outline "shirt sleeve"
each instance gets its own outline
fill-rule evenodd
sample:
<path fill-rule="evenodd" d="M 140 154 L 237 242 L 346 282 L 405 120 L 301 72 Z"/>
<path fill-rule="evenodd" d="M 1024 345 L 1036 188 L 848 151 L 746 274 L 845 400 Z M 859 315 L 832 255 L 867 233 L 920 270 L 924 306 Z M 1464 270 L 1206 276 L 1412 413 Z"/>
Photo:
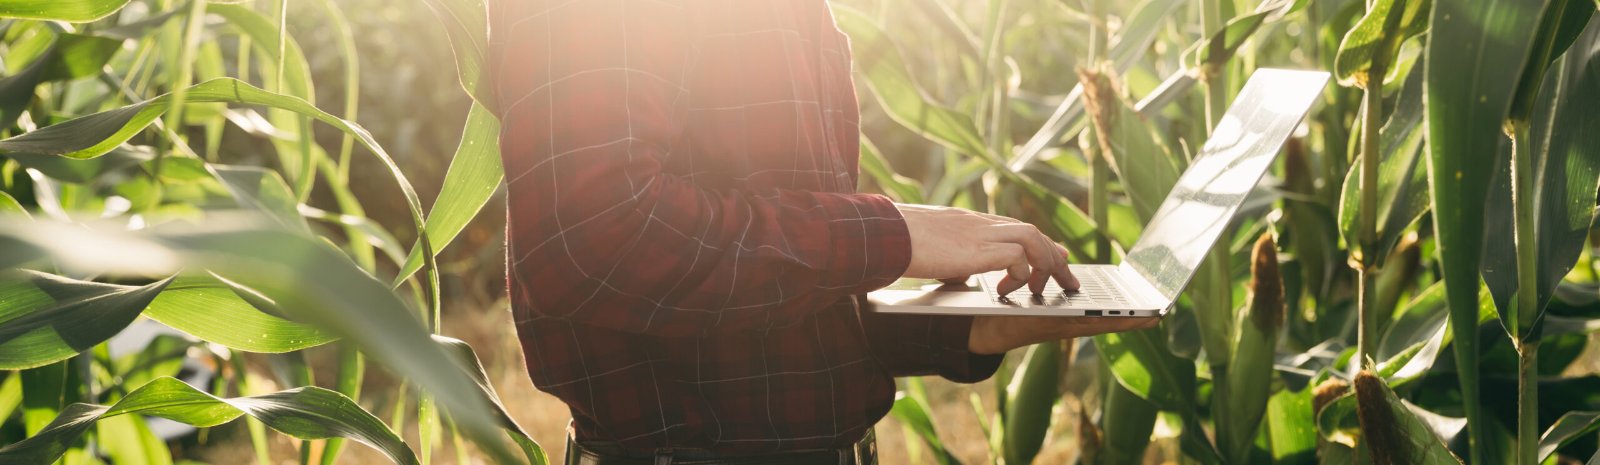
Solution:
<path fill-rule="evenodd" d="M 494 42 L 497 105 L 502 117 L 502 154 L 508 188 L 508 270 L 512 286 L 521 286 L 528 302 L 519 302 L 537 314 L 615 330 L 664 336 L 688 336 L 789 325 L 845 296 L 881 288 L 901 276 L 910 261 L 910 240 L 902 216 L 887 198 L 876 195 L 773 189 L 708 188 L 663 170 L 669 149 L 682 130 L 687 64 L 692 46 L 682 6 L 670 1 L 526 0 L 500 3 Z"/>
<path fill-rule="evenodd" d="M 893 377 L 937 375 L 958 383 L 975 383 L 988 378 L 994 374 L 1003 360 L 1004 354 L 981 355 L 970 352 L 968 342 L 973 316 L 888 314 L 864 309 L 858 312 L 874 357 Z"/>

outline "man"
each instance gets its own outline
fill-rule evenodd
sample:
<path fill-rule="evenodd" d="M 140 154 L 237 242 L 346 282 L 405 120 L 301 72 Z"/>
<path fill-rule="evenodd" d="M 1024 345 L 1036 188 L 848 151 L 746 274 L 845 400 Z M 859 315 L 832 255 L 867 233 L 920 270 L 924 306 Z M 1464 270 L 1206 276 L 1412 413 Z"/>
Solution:
<path fill-rule="evenodd" d="M 503 126 L 502 140 L 508 195 L 508 286 L 528 368 L 535 385 L 569 404 L 573 417 L 568 463 L 872 463 L 870 428 L 891 408 L 896 376 L 939 375 L 958 382 L 976 382 L 992 375 L 1006 350 L 1045 341 L 1146 327 L 1155 320 L 884 315 L 862 310 L 860 296 L 902 277 L 953 278 L 998 269 L 1010 270 L 1003 289 L 1030 285 L 1037 293 L 1049 278 L 1075 289 L 1064 251 L 1027 223 L 959 209 L 895 204 L 879 195 L 857 194 L 858 118 L 847 39 L 834 25 L 826 0 L 496 0 L 491 3 L 492 69 Z"/>

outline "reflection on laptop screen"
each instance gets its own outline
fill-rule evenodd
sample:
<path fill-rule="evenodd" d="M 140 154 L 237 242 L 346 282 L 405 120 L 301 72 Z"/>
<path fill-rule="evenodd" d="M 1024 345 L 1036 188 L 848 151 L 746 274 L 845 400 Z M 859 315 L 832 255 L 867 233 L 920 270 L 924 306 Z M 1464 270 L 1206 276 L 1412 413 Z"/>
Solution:
<path fill-rule="evenodd" d="M 1169 299 L 1176 299 L 1215 242 L 1220 238 L 1238 208 L 1271 164 L 1283 143 L 1304 116 L 1327 82 L 1326 73 L 1262 69 L 1253 75 L 1215 128 L 1212 135 L 1165 199 L 1123 263 L 1142 275 Z"/>

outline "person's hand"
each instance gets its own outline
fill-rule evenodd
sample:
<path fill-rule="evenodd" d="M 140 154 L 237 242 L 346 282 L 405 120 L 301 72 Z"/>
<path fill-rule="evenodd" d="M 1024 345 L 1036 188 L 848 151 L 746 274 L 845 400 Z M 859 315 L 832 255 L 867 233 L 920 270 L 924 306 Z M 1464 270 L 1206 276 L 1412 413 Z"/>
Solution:
<path fill-rule="evenodd" d="M 976 316 L 973 321 L 968 342 L 968 350 L 977 354 L 999 354 L 1017 348 L 1038 343 L 1100 334 L 1143 329 L 1156 326 L 1159 322 L 1159 317 L 1081 317 L 1027 316 Z"/>
<path fill-rule="evenodd" d="M 1080 285 L 1068 268 L 1067 251 L 1041 233 L 1036 227 L 1013 219 L 956 208 L 901 204 L 897 204 L 910 233 L 912 252 L 911 264 L 903 276 L 912 278 L 956 280 L 975 274 L 1004 269 L 1008 273 L 995 290 L 1004 296 L 1026 284 L 1035 295 L 1042 293 L 1047 280 L 1054 278 L 1063 289 L 1074 290 Z"/>

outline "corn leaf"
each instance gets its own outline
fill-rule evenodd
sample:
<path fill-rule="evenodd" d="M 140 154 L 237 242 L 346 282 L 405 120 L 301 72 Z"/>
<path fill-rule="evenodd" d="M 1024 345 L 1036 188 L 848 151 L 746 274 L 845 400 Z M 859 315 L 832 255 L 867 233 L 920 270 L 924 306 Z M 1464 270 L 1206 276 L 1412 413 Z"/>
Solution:
<path fill-rule="evenodd" d="M 292 190 L 277 172 L 263 168 L 251 166 L 206 165 L 242 207 L 258 209 L 268 214 L 286 228 L 309 232 L 309 228 L 298 209 L 298 202 Z"/>
<path fill-rule="evenodd" d="M 36 87 L 45 82 L 74 79 L 97 74 L 121 46 L 122 41 L 102 37 L 65 33 L 60 33 L 48 49 L 17 73 L 0 79 L 0 128 L 10 127 L 15 123 L 28 104 L 33 101 Z"/>
<path fill-rule="evenodd" d="M 12 415 L 22 403 L 22 376 L 17 371 L 4 372 L 5 376 L 3 380 L 0 380 L 0 419 L 10 419 Z"/>
<path fill-rule="evenodd" d="M 1532 49 L 1532 54 L 1525 64 L 1511 109 L 1510 118 L 1515 121 L 1526 121 L 1533 117 L 1530 112 L 1537 106 L 1541 88 L 1545 81 L 1544 76 L 1554 62 L 1570 48 L 1585 29 L 1596 10 L 1595 6 L 1584 0 L 1552 0 L 1545 9 L 1539 23 L 1539 36 Z"/>
<path fill-rule="evenodd" d="M 414 455 L 401 438 L 380 421 L 341 394 L 317 387 L 306 387 L 264 395 L 223 399 L 212 396 L 173 378 L 158 378 L 109 406 L 78 403 L 71 404 L 43 430 L 27 439 L 0 448 L 0 460 L 17 463 L 49 463 L 60 457 L 68 447 L 101 419 L 127 414 L 142 414 L 160 417 L 200 427 L 207 427 L 225 424 L 243 415 L 248 415 L 283 433 L 302 439 L 321 439 L 341 437 L 364 443 L 378 450 L 395 463 L 409 465 L 418 463 Z"/>
<path fill-rule="evenodd" d="M 27 210 L 13 197 L 6 192 L 0 191 L 0 215 L 13 215 L 25 218 L 29 217 Z"/>
<path fill-rule="evenodd" d="M 1498 153 L 1502 125 L 1507 115 L 1522 66 L 1527 60 L 1542 0 L 1434 0 L 1425 70 L 1427 80 L 1429 175 L 1437 258 L 1445 286 L 1454 334 L 1477 334 L 1478 291 L 1485 218 L 1483 207 L 1494 168 L 1507 160 Z M 1486 420 L 1478 407 L 1479 381 L 1477 337 L 1462 337 L 1454 343 L 1458 375 L 1469 425 L 1482 425 Z M 1487 437 L 1482 426 L 1470 427 L 1474 449 L 1486 447 Z"/>
<path fill-rule="evenodd" d="M 131 0 L 7 0 L 0 3 L 0 18 L 10 18 L 63 21 L 70 22 L 90 22 L 107 16 L 119 10 Z"/>
<path fill-rule="evenodd" d="M 850 8 L 836 7 L 838 26 L 849 35 L 858 69 L 872 93 L 892 119 L 919 135 L 963 154 L 982 158 L 990 156 L 986 143 L 970 116 L 939 105 L 930 100 L 911 74 L 897 45 L 883 29 L 867 15 Z"/>
<path fill-rule="evenodd" d="M 1095 336 L 1094 341 L 1103 362 L 1109 366 L 1116 382 L 1131 392 L 1152 403 L 1163 410 L 1185 412 L 1192 408 L 1195 378 L 1193 362 L 1176 357 L 1166 347 L 1166 334 L 1160 327 L 1143 330 Z"/>
<path fill-rule="evenodd" d="M 17 270 L 0 275 L 0 369 L 34 368 L 70 358 L 110 338 L 136 319 L 140 313 L 172 280 L 162 280 L 142 287 L 121 286 L 80 281 L 42 273 Z"/>
<path fill-rule="evenodd" d="M 1168 22 L 1176 9 L 1186 3 L 1178 0 L 1150 0 L 1142 4 L 1120 30 L 1110 52 L 1111 61 L 1116 72 L 1121 73 L 1128 71 L 1136 61 L 1146 55 L 1157 35 Z M 1058 145 L 1063 136 L 1075 132 L 1082 127 L 1085 114 L 1082 98 L 1084 89 L 1079 84 L 1070 91 L 1043 125 L 1016 153 L 1007 165 L 1013 171 L 1023 171 L 1040 154 L 1047 148 Z M 1183 71 L 1174 75 L 1188 75 Z"/>
<path fill-rule="evenodd" d="M 919 395 L 920 391 L 914 389 L 909 392 L 905 391 L 899 392 L 890 411 L 890 415 L 914 432 L 932 452 L 936 462 L 940 465 L 957 465 L 961 462 L 953 456 L 939 437 L 925 396 Z M 907 378 L 907 383 L 921 383 L 918 378 Z"/>
<path fill-rule="evenodd" d="M 58 156 L 21 153 L 14 153 L 5 155 L 24 167 L 34 169 L 56 180 L 71 183 L 88 183 L 101 178 L 105 174 L 155 159 L 154 149 L 146 146 L 134 146 L 125 144 L 112 149 L 102 156 L 86 159 L 63 158 Z"/>
<path fill-rule="evenodd" d="M 145 419 L 138 415 L 130 414 L 105 418 L 95 423 L 97 445 L 113 463 L 134 463 L 150 465 L 172 465 L 172 454 L 161 439 L 155 436 L 148 426 Z"/>
<path fill-rule="evenodd" d="M 488 35 L 489 27 L 488 14 L 485 0 L 424 0 L 425 4 L 434 11 L 445 30 L 454 54 L 460 83 L 477 104 L 484 105 L 485 109 L 492 110 L 493 99 L 488 94 L 490 89 L 482 72 L 488 59 Z"/>
<path fill-rule="evenodd" d="M 1334 72 L 1341 85 L 1368 88 L 1368 71 L 1376 57 L 1382 56 L 1386 62 L 1393 63 L 1405 39 L 1421 33 L 1427 29 L 1431 0 L 1378 0 L 1370 3 L 1367 12 L 1344 37 L 1339 47 L 1335 61 Z M 1400 8 L 1395 8 L 1398 1 Z"/>
<path fill-rule="evenodd" d="M 1359 421 L 1365 442 L 1374 462 L 1380 464 L 1460 464 L 1461 460 L 1450 451 L 1429 426 L 1412 412 L 1377 375 L 1364 370 L 1356 377 L 1355 386 Z"/>
<path fill-rule="evenodd" d="M 1363 259 L 1370 259 L 1374 267 L 1383 265 L 1410 225 L 1419 219 L 1428 209 L 1426 168 L 1420 165 L 1424 131 L 1420 130 L 1426 112 L 1423 102 L 1425 76 L 1421 73 L 1414 73 L 1407 78 L 1388 121 L 1380 131 L 1380 163 L 1378 185 L 1378 250 L 1359 252 Z M 1345 177 L 1342 188 L 1339 215 L 1340 230 L 1348 247 L 1357 252 L 1361 246 L 1358 233 L 1360 208 L 1359 175 L 1363 161 L 1358 156 Z"/>
<path fill-rule="evenodd" d="M 1107 379 L 1106 396 L 1103 402 L 1100 415 L 1102 442 L 1099 446 L 1100 463 L 1113 464 L 1138 463 L 1142 461 L 1150 441 L 1159 408 L 1136 393 L 1130 390 L 1122 383 Z"/>
<path fill-rule="evenodd" d="M 1557 449 L 1571 442 L 1600 429 L 1600 412 L 1590 411 L 1572 411 L 1563 415 L 1543 433 L 1539 444 L 1538 459 L 1542 462 L 1555 453 Z"/>
<path fill-rule="evenodd" d="M 434 254 L 441 253 L 481 210 L 499 186 L 504 176 L 500 156 L 499 135 L 500 125 L 494 115 L 481 104 L 473 104 L 457 149 L 447 172 L 439 195 L 429 211 L 426 223 Z M 422 266 L 421 247 L 412 249 L 395 281 L 399 283 L 407 279 Z"/>
<path fill-rule="evenodd" d="M 492 412 L 495 420 L 518 446 L 532 465 L 546 465 L 549 461 L 544 451 L 508 413 L 495 390 L 482 363 L 470 345 L 460 340 L 435 334 L 432 339 L 447 352 L 455 356 L 457 361 L 465 368 L 472 379 L 487 396 L 494 408 Z"/>
<path fill-rule="evenodd" d="M 312 326 L 287 320 L 264 312 L 244 299 L 230 287 L 213 277 L 178 277 L 150 303 L 143 315 L 206 341 L 245 351 L 263 353 L 282 353 L 318 346 L 336 339 L 335 335 Z"/>
<path fill-rule="evenodd" d="M 870 139 L 862 136 L 860 151 L 860 168 L 884 190 L 890 197 L 899 202 L 917 204 L 924 203 L 921 188 L 916 181 L 897 174 Z"/>
<path fill-rule="evenodd" d="M 1563 277 L 1572 269 L 1585 245 L 1594 216 L 1594 207 L 1600 182 L 1600 134 L 1593 130 L 1600 122 L 1590 103 L 1600 100 L 1600 26 L 1591 25 L 1547 78 L 1532 119 L 1531 136 L 1537 220 L 1534 224 L 1538 257 L 1537 300 L 1531 315 L 1512 314 L 1513 300 L 1519 289 L 1515 250 L 1507 244 L 1514 244 L 1511 221 L 1497 221 L 1489 224 L 1484 252 L 1483 277 L 1491 290 L 1503 321 L 1521 318 L 1526 332 L 1513 337 L 1532 337 L 1532 325 L 1537 325 Z M 1487 216 L 1511 219 L 1510 164 L 1502 164 L 1485 208 Z"/>
<path fill-rule="evenodd" d="M 1284 389 L 1274 393 L 1268 401 L 1265 424 L 1268 433 L 1271 452 L 1274 463 L 1289 465 L 1308 464 L 1316 463 L 1317 434 L 1312 409 L 1311 394 L 1312 388 L 1309 384 L 1298 391 Z"/>
<path fill-rule="evenodd" d="M 204 224 L 169 224 L 157 231 L 130 233 L 49 222 L 22 224 L 0 222 L 0 236 L 8 236 L 27 245 L 0 250 L 0 263 L 13 254 L 36 255 L 42 250 L 69 269 L 89 269 L 104 273 L 148 273 L 160 270 L 172 273 L 180 267 L 209 270 L 217 275 L 259 292 L 292 316 L 360 345 L 366 354 L 430 392 L 452 413 L 467 436 L 496 457 L 510 457 L 503 443 L 502 429 L 493 421 L 491 396 L 462 371 L 466 369 L 454 356 L 435 344 L 417 344 L 432 337 L 404 302 L 386 286 L 321 240 L 273 228 L 271 221 L 258 215 L 231 216 L 225 213 L 211 213 Z"/>
<path fill-rule="evenodd" d="M 1113 106 L 1107 112 L 1112 121 L 1107 122 L 1109 133 L 1105 140 L 1109 143 L 1111 167 L 1124 187 L 1138 215 L 1140 224 L 1147 223 L 1178 179 L 1179 171 L 1168 148 L 1152 131 L 1152 126 L 1138 113 L 1120 99 L 1101 104 Z"/>
<path fill-rule="evenodd" d="M 1059 343 L 1045 343 L 1029 346 L 1017 371 L 1013 374 L 1007 387 L 1004 420 L 1003 455 L 1006 463 L 1032 463 L 1044 442 L 1046 434 L 1050 426 L 1054 403 L 1060 397 L 1057 388 L 1061 373 L 1061 347 Z"/>

